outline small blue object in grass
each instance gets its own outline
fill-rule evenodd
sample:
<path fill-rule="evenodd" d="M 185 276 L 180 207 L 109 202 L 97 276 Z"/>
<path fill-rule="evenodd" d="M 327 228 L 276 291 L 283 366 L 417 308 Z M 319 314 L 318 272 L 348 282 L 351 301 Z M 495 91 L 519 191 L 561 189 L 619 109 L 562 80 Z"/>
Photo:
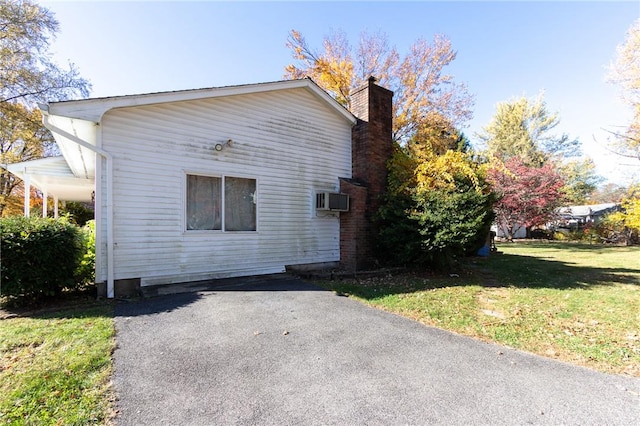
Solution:
<path fill-rule="evenodd" d="M 490 249 L 489 245 L 485 245 L 479 249 L 477 253 L 478 256 L 485 257 L 489 256 L 490 250 Z"/>

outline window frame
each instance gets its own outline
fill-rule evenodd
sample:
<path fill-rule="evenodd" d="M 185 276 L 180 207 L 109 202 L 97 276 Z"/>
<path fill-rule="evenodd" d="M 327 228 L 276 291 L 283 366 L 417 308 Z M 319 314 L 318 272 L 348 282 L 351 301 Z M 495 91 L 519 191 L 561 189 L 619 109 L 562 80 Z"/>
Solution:
<path fill-rule="evenodd" d="M 215 233 L 234 234 L 257 234 L 259 231 L 259 179 L 253 176 L 230 174 L 215 174 L 203 172 L 188 171 L 184 171 L 183 176 L 183 181 L 182 214 L 183 218 L 182 225 L 183 233 L 190 234 L 210 234 Z M 200 176 L 204 177 L 217 178 L 221 180 L 220 188 L 221 194 L 221 229 L 188 229 L 188 217 L 187 213 L 189 192 L 188 185 L 189 176 Z M 255 230 L 226 230 L 226 198 L 225 194 L 227 178 L 231 178 L 253 180 L 255 183 L 254 201 L 255 209 Z"/>

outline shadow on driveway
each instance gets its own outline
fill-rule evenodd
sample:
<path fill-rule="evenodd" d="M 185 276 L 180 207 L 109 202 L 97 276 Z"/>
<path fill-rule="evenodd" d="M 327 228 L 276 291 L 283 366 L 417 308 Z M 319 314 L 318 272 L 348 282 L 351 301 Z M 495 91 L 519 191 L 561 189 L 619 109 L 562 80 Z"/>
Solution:
<path fill-rule="evenodd" d="M 274 275 L 232 278 L 216 280 L 209 280 L 169 285 L 162 285 L 146 287 L 142 289 L 143 298 L 130 301 L 121 301 L 116 308 L 116 316 L 134 316 L 165 312 L 169 312 L 193 303 L 200 299 L 203 293 L 210 294 L 217 292 L 227 292 L 232 291 L 250 292 L 259 291 L 263 292 L 304 291 L 327 291 L 319 287 L 291 276 L 278 274 Z"/>

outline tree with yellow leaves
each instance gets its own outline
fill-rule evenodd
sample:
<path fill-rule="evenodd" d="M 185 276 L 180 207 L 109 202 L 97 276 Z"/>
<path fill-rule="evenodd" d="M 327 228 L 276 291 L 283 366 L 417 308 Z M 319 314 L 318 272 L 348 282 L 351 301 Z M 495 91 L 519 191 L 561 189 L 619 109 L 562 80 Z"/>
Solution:
<path fill-rule="evenodd" d="M 436 35 L 431 43 L 422 38 L 416 41 L 403 58 L 397 50 L 389 46 L 387 37 L 383 33 L 361 34 L 356 50 L 351 48 L 344 32 L 334 32 L 323 40 L 323 50 L 317 51 L 312 49 L 299 31 L 290 32 L 287 44 L 297 62 L 286 67 L 285 78 L 311 78 L 345 107 L 350 108 L 351 92 L 363 85 L 373 75 L 381 85 L 393 91 L 393 138 L 396 144 L 394 156 L 389 162 L 389 179 L 387 191 L 375 219 L 380 234 L 378 240 L 379 260 L 395 264 L 420 264 L 438 267 L 448 266 L 459 257 L 476 251 L 485 242 L 493 216 L 491 209 L 493 198 L 480 167 L 465 150 L 469 142 L 458 130 L 471 116 L 472 99 L 463 84 L 455 83 L 445 69 L 456 57 L 450 41 L 443 36 Z"/>
<path fill-rule="evenodd" d="M 621 202 L 621 210 L 607 215 L 605 219 L 604 227 L 609 229 L 611 233 L 619 235 L 623 237 L 625 243 L 628 245 L 639 242 L 640 234 L 640 184 L 636 184 L 629 188 L 626 195 Z"/>
<path fill-rule="evenodd" d="M 542 93 L 532 100 L 523 96 L 504 102 L 497 103 L 495 115 L 484 129 L 476 135 L 486 144 L 486 153 L 489 158 L 495 156 L 505 160 L 518 156 L 525 164 L 538 167 L 550 160 L 560 160 L 564 158 L 578 155 L 581 143 L 565 134 L 558 135 L 554 134 L 554 130 L 560 123 L 559 115 L 549 111 Z"/>
<path fill-rule="evenodd" d="M 0 107 L 0 164 L 7 164 L 37 159 L 43 157 L 53 149 L 54 144 L 51 135 L 42 125 L 42 118 L 39 110 L 30 108 L 20 103 L 8 102 L 1 102 Z M 0 217 L 9 214 L 22 214 L 22 206 L 19 192 L 24 190 L 22 183 L 16 176 L 4 169 L 0 169 Z"/>
<path fill-rule="evenodd" d="M 625 130 L 621 131 L 612 132 L 616 139 L 616 152 L 626 157 L 634 158 L 640 160 L 640 19 L 637 19 L 629 29 L 626 36 L 626 40 L 618 47 L 615 61 L 611 67 L 608 77 L 611 82 L 619 84 L 622 90 L 622 97 L 633 109 L 634 114 L 632 121 Z"/>
<path fill-rule="evenodd" d="M 445 68 L 457 57 L 450 41 L 444 36 L 436 35 L 431 43 L 421 38 L 411 45 L 407 54 L 402 58 L 395 47 L 390 47 L 387 36 L 382 33 L 362 33 L 355 52 L 351 47 L 344 32 L 334 32 L 322 40 L 322 51 L 314 50 L 299 31 L 291 30 L 287 42 L 296 63 L 285 67 L 285 78 L 295 79 L 309 77 L 317 83 L 343 105 L 349 109 L 353 90 L 363 85 L 370 76 L 374 76 L 380 84 L 394 92 L 393 139 L 403 144 L 414 138 L 433 133 L 435 128 L 444 135 L 453 135 L 472 115 L 471 109 L 473 101 L 464 84 L 454 82 L 452 75 L 446 73 Z M 445 137 L 443 143 L 450 141 Z"/>
<path fill-rule="evenodd" d="M 396 150 L 389 164 L 389 187 L 376 218 L 379 230 L 378 249 L 389 263 L 407 265 L 424 265 L 438 268 L 451 267 L 459 257 L 476 253 L 479 248 L 485 245 L 494 216 L 492 210 L 494 195 L 486 180 L 486 167 L 472 160 L 470 153 L 459 150 L 450 150 L 438 155 L 429 145 L 411 142 L 405 147 L 396 144 Z"/>

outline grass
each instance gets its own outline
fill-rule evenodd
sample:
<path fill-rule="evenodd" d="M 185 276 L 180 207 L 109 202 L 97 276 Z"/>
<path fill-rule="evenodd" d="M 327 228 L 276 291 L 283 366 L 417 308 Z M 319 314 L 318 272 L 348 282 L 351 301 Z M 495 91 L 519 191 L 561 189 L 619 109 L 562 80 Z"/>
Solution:
<path fill-rule="evenodd" d="M 458 269 L 445 274 L 413 273 L 361 279 L 321 282 L 324 286 L 356 298 L 371 305 L 447 330 L 611 373 L 640 376 L 640 247 L 613 247 L 560 243 L 516 243 L 499 245 L 502 254 L 470 260 Z M 109 424 L 113 397 L 110 387 L 111 357 L 115 345 L 112 304 L 105 304 L 63 309 L 44 314 L 0 319 L 0 425 Z"/>
<path fill-rule="evenodd" d="M 64 310 L 28 317 L 14 317 L 0 320 L 0 424 L 15 425 L 66 425 L 105 424 L 109 422 L 112 397 L 109 383 L 111 372 L 111 357 L 115 344 L 112 305 L 104 304 Z"/>
<path fill-rule="evenodd" d="M 413 273 L 372 278 L 321 282 L 323 286 L 359 299 L 367 304 L 454 332 L 610 373 L 640 376 L 640 247 L 617 247 L 562 243 L 511 243 L 498 246 L 503 253 L 470 260 L 456 270 L 444 275 Z"/>

